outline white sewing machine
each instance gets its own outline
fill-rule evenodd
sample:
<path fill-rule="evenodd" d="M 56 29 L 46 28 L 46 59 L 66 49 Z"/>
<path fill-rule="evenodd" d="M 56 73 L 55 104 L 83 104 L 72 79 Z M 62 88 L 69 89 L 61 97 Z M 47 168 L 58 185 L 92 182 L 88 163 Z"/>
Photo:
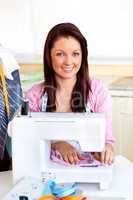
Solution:
<path fill-rule="evenodd" d="M 92 114 L 84 113 L 31 113 L 31 115 L 15 117 L 11 124 L 12 136 L 13 163 L 13 178 L 15 182 L 21 178 L 27 176 L 37 177 L 42 178 L 48 178 L 49 175 L 55 178 L 57 182 L 77 182 L 96 183 L 100 183 L 100 189 L 107 189 L 112 180 L 112 166 L 89 167 L 65 166 L 55 163 L 50 160 L 51 140 L 72 140 L 79 141 L 82 150 L 90 152 L 100 152 L 103 150 L 105 142 L 105 120 L 103 114 L 90 113 Z"/>

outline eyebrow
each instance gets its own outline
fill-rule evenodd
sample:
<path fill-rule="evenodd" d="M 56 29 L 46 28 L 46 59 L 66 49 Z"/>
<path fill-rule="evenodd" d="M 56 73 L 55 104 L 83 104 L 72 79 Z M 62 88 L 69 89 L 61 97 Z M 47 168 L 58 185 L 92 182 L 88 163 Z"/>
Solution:
<path fill-rule="evenodd" d="M 55 50 L 58 51 L 63 51 L 65 50 L 59 49 Z M 72 50 L 75 51 L 81 51 L 81 49 L 75 49 L 77 50 Z"/>

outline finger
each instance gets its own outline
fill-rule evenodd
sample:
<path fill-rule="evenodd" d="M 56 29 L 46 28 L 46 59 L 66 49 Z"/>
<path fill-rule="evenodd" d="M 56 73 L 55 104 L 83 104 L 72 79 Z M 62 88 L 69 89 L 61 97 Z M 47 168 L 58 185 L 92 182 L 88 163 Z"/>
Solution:
<path fill-rule="evenodd" d="M 80 160 L 78 153 L 79 152 L 75 152 L 73 153 L 74 163 L 77 164 Z"/>
<path fill-rule="evenodd" d="M 69 163 L 68 157 L 66 153 L 65 155 L 62 155 L 63 160 L 68 163 Z"/>
<path fill-rule="evenodd" d="M 109 162 L 111 158 L 111 152 L 106 150 L 105 153 L 104 163 L 107 164 L 109 164 Z"/>
<path fill-rule="evenodd" d="M 97 152 L 93 153 L 94 160 L 95 159 L 99 161 L 101 161 L 101 157 L 100 153 Z"/>
<path fill-rule="evenodd" d="M 74 159 L 73 154 L 68 154 L 68 160 L 70 164 L 75 164 L 75 163 Z"/>
<path fill-rule="evenodd" d="M 85 160 L 86 158 L 78 152 L 75 154 L 77 154 L 78 160 Z"/>
<path fill-rule="evenodd" d="M 112 164 L 114 161 L 114 153 L 112 151 L 111 153 L 109 161 L 109 164 Z"/>
<path fill-rule="evenodd" d="M 101 151 L 101 156 L 100 160 L 103 165 L 105 162 L 105 149 L 102 153 Z"/>
<path fill-rule="evenodd" d="M 111 163 L 112 165 L 115 161 L 115 156 L 113 156 L 112 163 Z"/>

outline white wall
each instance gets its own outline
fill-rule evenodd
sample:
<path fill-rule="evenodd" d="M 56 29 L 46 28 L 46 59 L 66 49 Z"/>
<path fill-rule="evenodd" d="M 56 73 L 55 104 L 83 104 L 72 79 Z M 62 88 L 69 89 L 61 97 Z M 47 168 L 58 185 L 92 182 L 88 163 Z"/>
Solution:
<path fill-rule="evenodd" d="M 21 0 L 0 0 L 0 43 L 5 46 L 14 50 L 18 52 L 29 52 L 33 51 L 34 47 L 33 37 L 32 32 L 31 13 L 31 2 L 28 0 L 19 1 Z"/>
<path fill-rule="evenodd" d="M 120 60 L 124 62 L 125 61 L 129 61 L 133 62 L 133 28 L 132 24 L 133 14 L 133 0 L 22 0 L 24 1 L 16 0 L 0 0 L 0 25 L 1 23 L 0 32 L 0 42 L 3 43 L 3 42 L 8 46 L 21 51 L 23 50 L 31 52 L 42 53 L 45 38 L 48 32 L 51 27 L 58 23 L 67 21 L 75 23 L 81 30 L 86 37 L 88 41 L 88 47 L 90 56 L 92 61 L 96 61 L 113 60 L 116 62 Z"/>

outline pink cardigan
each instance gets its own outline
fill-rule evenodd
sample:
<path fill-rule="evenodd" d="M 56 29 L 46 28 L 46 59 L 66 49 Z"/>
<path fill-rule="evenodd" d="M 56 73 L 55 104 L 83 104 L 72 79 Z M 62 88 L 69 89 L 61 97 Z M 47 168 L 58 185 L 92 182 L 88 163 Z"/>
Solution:
<path fill-rule="evenodd" d="M 108 90 L 101 80 L 92 79 L 91 81 L 91 85 L 92 91 L 90 94 L 89 101 L 90 105 L 90 109 L 94 112 L 104 113 L 106 118 L 106 143 L 110 143 L 113 144 L 115 143 L 115 139 L 112 133 L 112 107 L 110 95 L 109 96 Z M 35 85 L 30 89 L 27 92 L 27 98 L 29 99 L 29 103 L 30 111 L 33 112 L 41 112 L 42 104 L 42 99 L 44 88 L 44 83 L 40 83 L 40 84 Z"/>

